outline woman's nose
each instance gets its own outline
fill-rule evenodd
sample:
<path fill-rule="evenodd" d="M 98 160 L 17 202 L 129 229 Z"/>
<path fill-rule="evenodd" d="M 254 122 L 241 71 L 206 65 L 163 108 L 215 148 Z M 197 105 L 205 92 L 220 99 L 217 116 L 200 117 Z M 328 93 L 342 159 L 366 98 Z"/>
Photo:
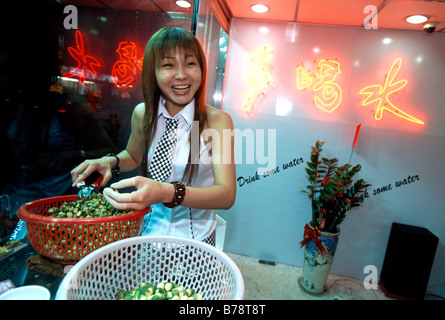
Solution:
<path fill-rule="evenodd" d="M 178 79 L 183 79 L 187 77 L 185 70 L 183 66 L 178 66 L 176 70 L 175 78 Z"/>

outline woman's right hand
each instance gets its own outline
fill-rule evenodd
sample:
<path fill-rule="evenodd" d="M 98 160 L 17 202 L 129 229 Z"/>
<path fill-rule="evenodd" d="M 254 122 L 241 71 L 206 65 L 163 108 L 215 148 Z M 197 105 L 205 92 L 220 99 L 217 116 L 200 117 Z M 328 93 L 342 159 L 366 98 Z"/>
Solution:
<path fill-rule="evenodd" d="M 80 164 L 75 168 L 71 172 L 72 179 L 73 183 L 72 186 L 75 187 L 81 182 L 85 180 L 91 174 L 96 171 L 102 175 L 103 179 L 99 186 L 99 188 L 105 187 L 108 182 L 112 177 L 112 173 L 111 169 L 114 163 L 114 157 L 105 156 L 101 158 L 97 159 L 86 160 Z"/>

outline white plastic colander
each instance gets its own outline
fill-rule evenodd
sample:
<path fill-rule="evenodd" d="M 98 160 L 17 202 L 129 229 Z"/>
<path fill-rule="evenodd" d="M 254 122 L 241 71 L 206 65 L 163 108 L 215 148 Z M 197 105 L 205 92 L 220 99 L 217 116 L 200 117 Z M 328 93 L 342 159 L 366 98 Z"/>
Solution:
<path fill-rule="evenodd" d="M 115 242 L 98 249 L 84 257 L 69 271 L 60 285 L 56 295 L 57 300 L 111 300 L 116 299 L 115 294 L 119 289 L 130 290 L 144 282 L 154 284 L 164 281 L 168 281 L 188 288 L 192 288 L 206 300 L 242 300 L 244 296 L 244 283 L 241 273 L 235 263 L 222 251 L 205 243 L 189 239 L 167 236 L 158 237 L 148 236 L 139 236 Z"/>

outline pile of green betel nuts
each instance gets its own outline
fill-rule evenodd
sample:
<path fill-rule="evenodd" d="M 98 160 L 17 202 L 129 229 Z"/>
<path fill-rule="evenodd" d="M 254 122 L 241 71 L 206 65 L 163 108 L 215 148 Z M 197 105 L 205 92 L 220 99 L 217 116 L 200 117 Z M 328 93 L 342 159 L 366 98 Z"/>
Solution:
<path fill-rule="evenodd" d="M 48 210 L 49 215 L 53 217 L 62 218 L 79 218 L 102 217 L 125 214 L 133 211 L 129 210 L 119 210 L 113 207 L 105 198 L 102 194 L 98 193 L 94 193 L 90 195 L 77 200 L 72 200 L 68 202 L 64 202 L 58 207 L 53 207 Z"/>
<path fill-rule="evenodd" d="M 182 286 L 177 285 L 171 282 L 163 281 L 156 286 L 146 283 L 142 283 L 140 286 L 128 291 L 123 290 L 119 290 L 116 294 L 116 298 L 120 300 L 202 300 L 202 294 L 196 293 L 194 289 L 186 289 Z"/>

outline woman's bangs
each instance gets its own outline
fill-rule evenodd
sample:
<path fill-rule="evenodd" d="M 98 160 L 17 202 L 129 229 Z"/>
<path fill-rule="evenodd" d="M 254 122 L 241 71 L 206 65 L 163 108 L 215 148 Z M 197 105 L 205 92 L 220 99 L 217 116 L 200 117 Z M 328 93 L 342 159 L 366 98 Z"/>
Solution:
<path fill-rule="evenodd" d="M 163 36 L 159 38 L 156 44 L 156 49 L 155 51 L 157 54 L 155 58 L 159 65 L 161 59 L 166 56 L 172 55 L 173 53 L 186 51 L 189 52 L 191 51 L 196 57 L 200 62 L 201 59 L 197 45 L 191 34 L 189 34 L 185 31 L 181 29 L 177 28 L 173 28 L 168 30 Z"/>

